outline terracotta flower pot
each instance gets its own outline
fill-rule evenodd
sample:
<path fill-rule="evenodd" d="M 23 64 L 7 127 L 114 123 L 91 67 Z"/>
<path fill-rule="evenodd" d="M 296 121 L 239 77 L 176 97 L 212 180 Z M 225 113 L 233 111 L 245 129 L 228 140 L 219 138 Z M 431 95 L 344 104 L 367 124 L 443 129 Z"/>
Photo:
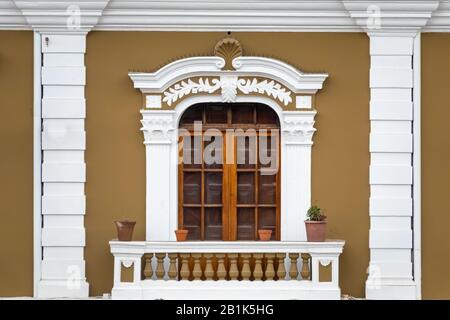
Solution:
<path fill-rule="evenodd" d="M 175 231 L 177 241 L 181 242 L 182 241 L 186 241 L 188 233 L 188 230 L 180 229 L 176 230 Z"/>
<path fill-rule="evenodd" d="M 121 221 L 115 221 L 115 224 L 117 228 L 117 232 L 118 240 L 121 241 L 131 241 L 132 239 L 133 232 L 136 221 L 132 221 L 125 220 Z"/>
<path fill-rule="evenodd" d="M 323 242 L 325 241 L 326 233 L 326 221 L 305 221 L 306 232 L 307 236 L 307 241 L 310 242 Z"/>
<path fill-rule="evenodd" d="M 260 229 L 262 230 L 258 230 L 259 240 L 264 241 L 269 241 L 271 238 L 272 230 Z"/>

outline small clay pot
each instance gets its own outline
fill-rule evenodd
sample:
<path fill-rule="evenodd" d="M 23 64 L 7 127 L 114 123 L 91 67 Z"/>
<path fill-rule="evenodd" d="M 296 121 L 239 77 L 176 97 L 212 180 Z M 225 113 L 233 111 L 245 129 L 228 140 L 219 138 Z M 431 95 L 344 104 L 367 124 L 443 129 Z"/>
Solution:
<path fill-rule="evenodd" d="M 175 232 L 177 241 L 181 242 L 182 241 L 186 241 L 188 233 L 188 230 L 182 229 L 179 229 L 175 230 Z"/>
<path fill-rule="evenodd" d="M 326 237 L 326 221 L 305 221 L 306 232 L 307 236 L 307 241 L 310 242 L 324 242 Z"/>
<path fill-rule="evenodd" d="M 263 229 L 259 229 L 261 230 L 258 230 L 259 240 L 264 241 L 269 241 L 271 238 L 272 230 Z"/>
<path fill-rule="evenodd" d="M 117 232 L 118 240 L 121 241 L 131 241 L 132 239 L 133 232 L 136 221 L 132 221 L 125 220 L 121 221 L 116 221 L 114 222 L 117 228 Z"/>

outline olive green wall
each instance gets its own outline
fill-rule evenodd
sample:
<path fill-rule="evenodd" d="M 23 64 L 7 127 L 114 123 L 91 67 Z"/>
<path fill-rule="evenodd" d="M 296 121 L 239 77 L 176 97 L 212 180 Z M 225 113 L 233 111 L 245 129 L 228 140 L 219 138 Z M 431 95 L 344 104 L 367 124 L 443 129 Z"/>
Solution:
<path fill-rule="evenodd" d="M 422 125 L 422 271 L 422 293 L 424 299 L 450 299 L 450 240 L 448 236 L 450 225 L 450 203 L 449 199 L 450 191 L 450 133 L 449 129 L 450 113 L 450 101 L 449 97 L 450 79 L 450 33 L 431 33 L 422 35 L 422 111 L 421 115 Z"/>
<path fill-rule="evenodd" d="M 129 70 L 155 70 L 172 60 L 186 56 L 201 55 L 212 55 L 215 43 L 227 35 L 223 33 L 104 32 L 92 32 L 88 34 L 86 59 L 87 73 L 86 97 L 87 101 L 87 148 L 86 152 L 87 174 L 86 192 L 87 196 L 87 210 L 85 221 L 87 232 L 87 245 L 86 250 L 87 274 L 91 295 L 98 295 L 111 290 L 113 277 L 113 262 L 108 246 L 108 241 L 115 237 L 114 220 L 124 217 L 137 220 L 135 239 L 145 240 L 145 151 L 140 125 L 141 93 L 135 89 L 127 74 Z M 363 297 L 369 256 L 368 243 L 369 218 L 368 211 L 369 187 L 369 41 L 366 35 L 361 33 L 232 33 L 243 45 L 244 55 L 260 55 L 278 58 L 307 72 L 327 72 L 330 76 L 317 96 L 316 104 L 318 111 L 312 159 L 312 200 L 326 210 L 329 220 L 329 230 L 328 237 L 345 239 L 347 243 L 341 259 L 341 292 Z"/>
<path fill-rule="evenodd" d="M 0 127 L 0 144 L 1 148 L 0 167 L 0 176 L 2 180 L 0 187 L 1 200 L 0 205 L 0 213 L 2 229 L 0 233 L 0 255 L 2 259 L 0 263 L 0 296 L 29 296 L 33 294 L 33 135 L 33 33 L 24 31 L 0 31 L 0 111 L 2 118 L 2 123 Z"/>

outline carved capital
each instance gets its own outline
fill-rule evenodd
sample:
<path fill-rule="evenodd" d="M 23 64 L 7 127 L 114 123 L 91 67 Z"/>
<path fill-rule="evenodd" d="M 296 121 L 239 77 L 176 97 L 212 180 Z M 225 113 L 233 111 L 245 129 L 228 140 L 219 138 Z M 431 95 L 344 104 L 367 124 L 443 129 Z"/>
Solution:
<path fill-rule="evenodd" d="M 314 122 L 315 111 L 310 111 L 306 112 L 283 112 L 283 119 L 282 130 L 284 134 L 286 144 L 301 144 L 310 145 L 313 143 L 312 140 L 313 135 L 316 130 L 314 127 L 315 120 Z"/>
<path fill-rule="evenodd" d="M 147 144 L 170 144 L 174 138 L 175 128 L 174 119 L 174 115 L 172 111 L 142 111 L 143 119 L 141 120 L 142 126 L 141 130 L 143 131 L 145 140 L 144 143 Z"/>

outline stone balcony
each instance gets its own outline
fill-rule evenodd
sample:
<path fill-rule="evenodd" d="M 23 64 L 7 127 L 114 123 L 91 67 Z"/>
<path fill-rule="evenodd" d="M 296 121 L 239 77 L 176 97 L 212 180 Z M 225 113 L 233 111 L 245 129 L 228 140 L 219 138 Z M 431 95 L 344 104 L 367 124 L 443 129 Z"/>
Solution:
<path fill-rule="evenodd" d="M 343 250 L 345 242 L 341 240 L 328 240 L 324 242 L 302 242 L 258 241 L 182 242 L 133 242 L 110 241 L 111 252 L 114 257 L 114 286 L 112 292 L 112 299 L 200 299 L 204 300 L 223 299 L 340 299 L 341 293 L 339 285 L 339 257 Z M 131 272 L 132 268 L 132 279 L 124 280 L 124 275 Z"/>

